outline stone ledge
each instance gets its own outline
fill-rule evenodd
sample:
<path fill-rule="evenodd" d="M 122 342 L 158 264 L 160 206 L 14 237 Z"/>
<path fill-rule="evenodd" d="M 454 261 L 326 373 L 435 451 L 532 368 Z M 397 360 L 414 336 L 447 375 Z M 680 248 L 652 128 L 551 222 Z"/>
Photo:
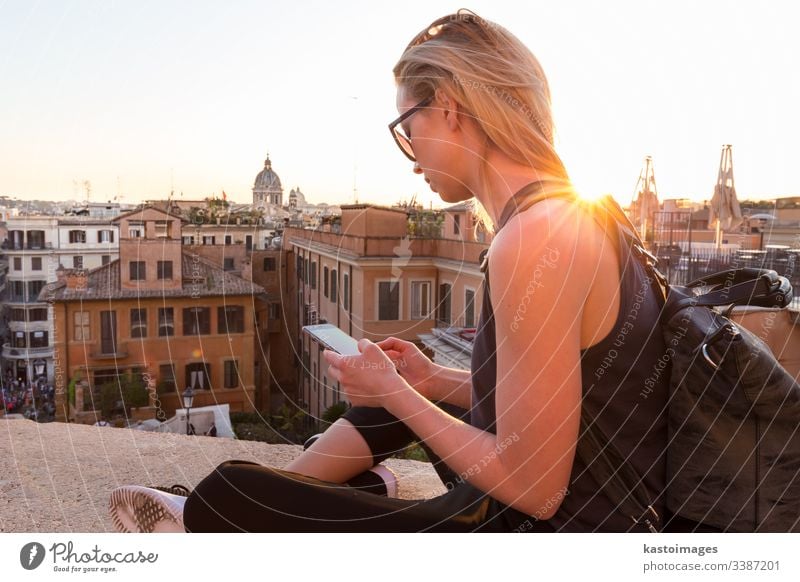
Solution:
<path fill-rule="evenodd" d="M 182 484 L 192 488 L 221 462 L 231 459 L 241 459 L 281 468 L 301 453 L 302 449 L 299 445 L 271 445 L 259 442 L 145 432 L 133 430 L 60 423 L 39 424 L 28 420 L 0 419 L 0 532 L 113 532 L 107 510 L 109 494 L 115 487 L 126 484 L 157 485 Z M 430 464 L 413 461 L 389 459 L 386 464 L 399 475 L 399 496 L 408 499 L 430 498 L 444 493 L 445 489 Z"/>

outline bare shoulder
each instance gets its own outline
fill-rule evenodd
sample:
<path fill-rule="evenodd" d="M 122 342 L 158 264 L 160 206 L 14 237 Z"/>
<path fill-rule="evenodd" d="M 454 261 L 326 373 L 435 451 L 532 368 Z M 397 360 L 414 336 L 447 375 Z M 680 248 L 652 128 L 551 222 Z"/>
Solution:
<path fill-rule="evenodd" d="M 551 257 L 558 255 L 560 259 L 568 261 L 571 270 L 577 274 L 583 269 L 594 269 L 602 254 L 602 250 L 607 244 L 607 236 L 585 205 L 561 199 L 551 199 L 543 201 L 511 218 L 492 242 L 489 253 L 490 265 L 504 268 L 498 264 L 503 262 L 506 267 L 511 267 L 515 264 L 523 264 L 543 255 Z"/>

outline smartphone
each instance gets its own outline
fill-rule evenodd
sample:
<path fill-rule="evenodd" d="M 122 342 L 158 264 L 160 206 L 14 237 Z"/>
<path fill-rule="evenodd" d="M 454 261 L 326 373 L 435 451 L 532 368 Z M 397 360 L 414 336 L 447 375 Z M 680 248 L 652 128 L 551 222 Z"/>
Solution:
<path fill-rule="evenodd" d="M 326 348 L 342 355 L 360 355 L 356 339 L 348 335 L 339 328 L 332 324 L 318 324 L 303 326 L 302 330 L 320 343 Z"/>

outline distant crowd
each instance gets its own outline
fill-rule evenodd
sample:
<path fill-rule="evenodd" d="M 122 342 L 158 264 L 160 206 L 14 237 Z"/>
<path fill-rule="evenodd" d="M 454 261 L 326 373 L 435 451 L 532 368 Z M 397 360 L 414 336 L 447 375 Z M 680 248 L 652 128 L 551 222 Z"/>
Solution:
<path fill-rule="evenodd" d="M 55 415 L 55 394 L 54 387 L 46 382 L 46 378 L 41 378 L 31 381 L 24 381 L 20 379 L 15 379 L 12 372 L 8 370 L 2 379 L 2 389 L 1 387 L 3 410 L 8 414 L 23 414 L 25 418 L 42 421 L 53 420 Z"/>

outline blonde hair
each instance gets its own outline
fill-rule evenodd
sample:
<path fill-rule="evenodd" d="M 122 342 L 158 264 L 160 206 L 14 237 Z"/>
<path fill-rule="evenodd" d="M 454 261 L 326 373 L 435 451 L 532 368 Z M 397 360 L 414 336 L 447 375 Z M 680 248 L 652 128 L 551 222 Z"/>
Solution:
<path fill-rule="evenodd" d="M 454 98 L 469 116 L 473 118 L 486 137 L 487 146 L 491 143 L 515 162 L 528 165 L 571 188 L 569 177 L 562 161 L 554 149 L 554 126 L 552 117 L 549 85 L 539 62 L 527 47 L 515 36 L 497 24 L 483 19 L 468 10 L 462 9 L 456 13 L 436 20 L 412 40 L 393 69 L 395 81 L 419 101 L 433 95 L 438 88 Z M 489 232 L 495 232 L 495 225 L 477 198 L 472 197 L 471 208 L 477 219 L 476 228 L 481 225 Z M 486 160 L 479 168 L 479 175 L 484 187 L 489 186 Z"/>

